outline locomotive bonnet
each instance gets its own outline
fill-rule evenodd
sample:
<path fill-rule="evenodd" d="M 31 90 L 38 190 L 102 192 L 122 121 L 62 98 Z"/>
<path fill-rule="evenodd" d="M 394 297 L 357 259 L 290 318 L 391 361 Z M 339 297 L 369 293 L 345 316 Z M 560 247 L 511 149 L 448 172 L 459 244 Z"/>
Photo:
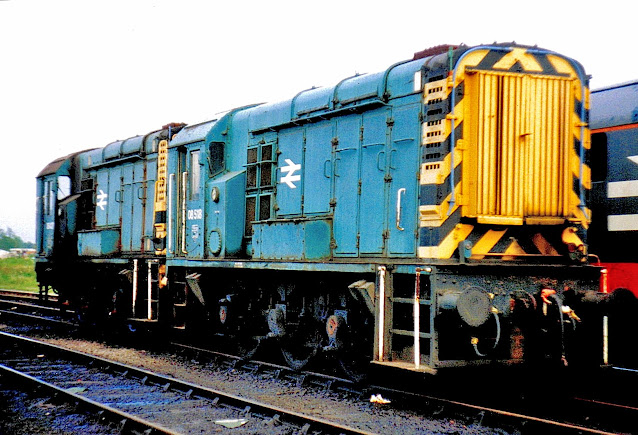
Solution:
<path fill-rule="evenodd" d="M 298 369 L 320 354 L 334 355 L 348 373 L 373 362 L 432 374 L 445 367 L 573 360 L 586 352 L 590 329 L 577 327 L 591 319 L 576 314 L 598 289 L 599 269 L 587 264 L 586 231 L 592 217 L 587 202 L 590 185 L 588 112 L 589 100 L 588 79 L 580 63 L 548 50 L 511 44 L 482 46 L 438 46 L 377 73 L 352 76 L 330 87 L 308 89 L 285 101 L 233 109 L 217 119 L 196 125 L 170 124 L 157 131 L 72 155 L 52 164 L 38 176 L 38 280 L 94 318 L 121 316 L 123 320 L 165 325 L 194 333 L 229 338 L 249 355 L 265 343 L 280 347 L 289 364 Z M 55 194 L 63 184 L 70 186 L 61 196 Z"/>

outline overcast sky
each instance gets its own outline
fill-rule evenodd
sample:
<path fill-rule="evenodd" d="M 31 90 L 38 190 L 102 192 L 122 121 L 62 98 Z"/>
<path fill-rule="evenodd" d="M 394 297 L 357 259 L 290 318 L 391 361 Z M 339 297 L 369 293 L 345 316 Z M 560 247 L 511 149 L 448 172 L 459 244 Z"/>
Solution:
<path fill-rule="evenodd" d="M 246 104 L 282 100 L 312 86 L 331 85 L 356 73 L 377 72 L 428 47 L 446 43 L 471 45 L 510 41 L 547 48 L 579 60 L 592 77 L 592 89 L 638 78 L 638 58 L 635 53 L 637 7 L 634 1 L 480 1 L 374 1 L 171 1 L 149 0 L 72 1 L 0 0 L 0 229 L 10 227 L 26 241 L 35 241 L 35 176 L 49 162 L 62 155 L 155 130 L 170 122 L 196 123 L 215 118 L 216 113 Z"/>

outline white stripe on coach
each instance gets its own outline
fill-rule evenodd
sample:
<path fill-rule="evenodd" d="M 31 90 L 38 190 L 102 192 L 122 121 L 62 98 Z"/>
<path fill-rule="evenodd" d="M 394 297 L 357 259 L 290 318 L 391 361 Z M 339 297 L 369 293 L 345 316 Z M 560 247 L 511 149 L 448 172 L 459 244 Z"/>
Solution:
<path fill-rule="evenodd" d="M 624 215 L 608 215 L 608 231 L 629 231 L 638 230 L 638 214 L 628 214 Z"/>
<path fill-rule="evenodd" d="M 638 180 L 629 180 L 631 181 L 626 181 L 608 182 L 608 198 L 614 198 L 633 197 L 638 196 Z"/>

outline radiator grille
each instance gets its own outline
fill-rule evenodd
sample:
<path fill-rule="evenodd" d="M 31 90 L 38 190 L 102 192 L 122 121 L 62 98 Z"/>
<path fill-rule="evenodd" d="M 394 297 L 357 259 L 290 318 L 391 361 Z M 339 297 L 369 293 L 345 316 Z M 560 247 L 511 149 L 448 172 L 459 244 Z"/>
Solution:
<path fill-rule="evenodd" d="M 471 131 L 463 133 L 467 143 L 469 160 L 464 163 L 464 179 L 467 173 L 470 180 L 467 185 L 470 200 L 464 214 L 475 217 L 484 222 L 519 224 L 533 219 L 541 223 L 558 223 L 568 216 L 571 185 L 570 157 L 573 144 L 572 129 L 574 104 L 572 79 L 559 77 L 536 76 L 478 71 L 468 74 L 466 80 L 466 94 L 469 104 L 466 108 L 466 125 Z"/>

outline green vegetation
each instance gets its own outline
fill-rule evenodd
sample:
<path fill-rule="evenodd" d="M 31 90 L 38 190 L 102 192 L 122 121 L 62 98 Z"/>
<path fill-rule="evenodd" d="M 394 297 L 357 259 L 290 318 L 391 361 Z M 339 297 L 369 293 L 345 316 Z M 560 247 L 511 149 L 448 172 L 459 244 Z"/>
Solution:
<path fill-rule="evenodd" d="M 28 242 L 24 242 L 20 237 L 15 234 L 11 228 L 7 228 L 7 230 L 0 228 L 0 250 L 5 250 L 9 251 L 11 248 L 35 248 L 35 244 Z"/>
<path fill-rule="evenodd" d="M 27 290 L 37 291 L 38 289 L 34 267 L 34 262 L 33 258 L 5 258 L 0 260 L 0 288 L 6 289 Z"/>

